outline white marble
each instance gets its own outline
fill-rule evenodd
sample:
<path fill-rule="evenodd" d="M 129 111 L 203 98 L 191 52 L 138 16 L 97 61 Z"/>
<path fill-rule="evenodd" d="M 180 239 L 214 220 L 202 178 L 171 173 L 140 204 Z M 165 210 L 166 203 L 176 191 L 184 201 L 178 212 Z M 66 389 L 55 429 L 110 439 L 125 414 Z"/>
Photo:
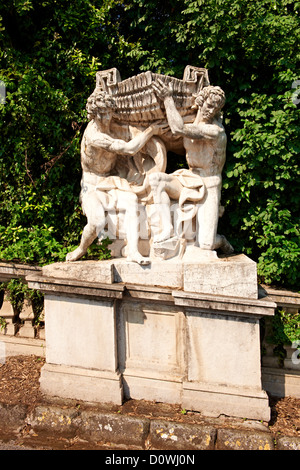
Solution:
<path fill-rule="evenodd" d="M 187 292 L 230 296 L 240 298 L 258 299 L 257 270 L 256 263 L 243 254 L 217 257 L 216 251 L 202 250 L 191 245 L 187 247 L 186 252 L 182 257 L 178 255 L 166 260 L 157 257 L 153 258 L 150 265 L 140 265 L 121 257 L 100 261 L 87 260 L 70 263 L 53 263 L 42 268 L 42 275 L 67 280 L 74 279 L 83 282 L 105 284 L 111 285 L 119 283 L 161 287 L 173 289 L 181 289 Z"/>
<path fill-rule="evenodd" d="M 184 263 L 183 282 L 183 289 L 187 292 L 196 292 L 205 294 L 226 295 L 241 298 L 258 299 L 257 270 L 256 263 L 244 255 L 237 255 L 227 257 L 226 256 L 215 259 L 214 257 L 207 259 L 207 257 L 199 258 L 196 262 L 188 261 Z M 193 259 L 197 259 L 196 255 Z"/>
<path fill-rule="evenodd" d="M 48 363 L 55 364 L 63 364 L 67 366 L 82 367 L 98 370 L 105 370 L 114 372 L 117 366 L 116 351 L 115 322 L 115 314 L 114 301 L 109 300 L 105 301 L 91 300 L 78 297 L 72 298 L 65 296 L 47 295 L 45 302 L 46 344 L 47 344 L 46 355 L 46 359 Z M 68 334 L 64 334 L 67 330 Z"/>
<path fill-rule="evenodd" d="M 153 73 L 149 71 L 122 81 L 118 69 L 111 69 L 97 73 L 95 89 L 86 102 L 89 122 L 82 139 L 81 148 L 82 177 L 80 198 L 83 212 L 87 219 L 79 247 L 67 255 L 67 262 L 79 260 L 93 241 L 108 236 L 114 241 L 123 241 L 122 257 L 141 265 L 147 265 L 158 256 L 162 261 L 184 254 L 187 242 L 211 252 L 219 249 L 226 253 L 232 253 L 233 249 L 226 239 L 217 233 L 218 221 L 224 210 L 220 201 L 223 168 L 226 160 L 226 134 L 222 123 L 221 112 L 225 102 L 225 95 L 220 87 L 210 85 L 206 69 L 187 66 L 182 80 Z M 186 156 L 186 168 L 166 174 L 168 150 Z M 146 257 L 140 250 L 140 240 L 147 240 L 151 249 Z M 191 225 L 195 225 L 194 232 L 191 237 Z"/>

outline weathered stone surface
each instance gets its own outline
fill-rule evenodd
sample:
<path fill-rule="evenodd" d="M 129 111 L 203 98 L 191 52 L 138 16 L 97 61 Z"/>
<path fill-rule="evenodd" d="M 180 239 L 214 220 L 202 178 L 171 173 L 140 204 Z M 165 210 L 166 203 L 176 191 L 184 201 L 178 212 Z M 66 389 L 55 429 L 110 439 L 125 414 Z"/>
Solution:
<path fill-rule="evenodd" d="M 160 261 L 154 261 L 150 264 L 144 266 L 128 261 L 124 258 L 115 258 L 110 260 L 94 261 L 78 261 L 70 263 L 54 263 L 44 267 L 42 272 L 43 276 L 68 280 L 79 280 L 85 282 L 106 284 L 121 283 L 138 284 L 148 286 L 155 286 L 175 288 L 183 288 L 182 277 L 182 272 L 183 268 L 182 263 L 178 263 L 170 260 L 164 262 Z"/>
<path fill-rule="evenodd" d="M 90 411 L 83 411 L 80 416 L 80 423 L 79 436 L 86 439 L 108 443 L 121 444 L 127 444 L 136 446 L 140 448 L 144 447 L 149 430 L 149 420 L 139 417 L 123 416 L 118 414 L 108 413 L 102 413 Z"/>
<path fill-rule="evenodd" d="M 184 280 L 183 285 L 184 291 L 193 292 L 232 296 L 240 298 L 258 299 L 257 274 L 256 263 L 251 260 L 245 255 L 235 255 L 228 257 L 223 257 L 216 259 L 211 262 L 207 261 L 199 261 L 196 257 L 194 262 L 189 262 L 184 264 L 184 273 L 183 271 Z"/>
<path fill-rule="evenodd" d="M 44 394 L 51 396 L 55 396 L 68 399 L 70 398 L 87 402 L 104 403 L 111 403 L 121 405 L 123 400 L 123 391 L 119 372 L 101 371 L 84 368 L 66 366 L 46 363 L 41 370 L 41 376 L 40 380 L 41 390 Z"/>
<path fill-rule="evenodd" d="M 190 339 L 188 349 L 188 380 L 194 382 L 202 382 L 220 384 L 226 383 L 227 387 L 233 386 L 251 388 L 258 388 L 260 385 L 260 361 L 259 338 L 259 325 L 258 320 L 254 321 L 238 321 L 234 316 L 218 315 L 211 313 L 205 313 L 193 311 L 187 311 L 187 322 L 188 334 Z M 218 346 L 222 343 L 222 347 Z M 235 354 L 238 350 L 239 354 Z M 243 344 L 242 348 L 239 347 Z"/>
<path fill-rule="evenodd" d="M 109 260 L 95 261 L 78 261 L 70 263 L 54 263 L 42 268 L 42 274 L 45 278 L 62 279 L 66 281 L 75 281 L 113 285 L 118 283 L 133 284 L 148 286 L 167 287 L 173 289 L 181 289 L 187 292 L 192 292 L 204 294 L 213 294 L 219 296 L 230 296 L 238 298 L 258 299 L 258 293 L 256 263 L 244 255 L 239 255 L 217 258 L 212 261 L 208 258 L 199 258 L 196 251 L 195 256 L 181 259 L 177 258 L 162 261 L 154 259 L 147 265 L 141 265 L 137 263 L 131 262 L 124 258 L 114 258 Z"/>
<path fill-rule="evenodd" d="M 230 315 L 238 317 L 247 316 L 249 315 L 253 318 L 260 318 L 263 316 L 273 316 L 276 306 L 275 302 L 265 301 L 262 299 L 251 299 L 205 294 L 199 294 L 191 292 L 186 292 L 177 290 L 172 292 L 174 299 L 175 305 L 182 306 L 188 310 L 199 311 L 209 313 L 212 311 L 216 314 L 226 315 Z"/>
<path fill-rule="evenodd" d="M 183 424 L 161 420 L 161 421 L 151 421 L 149 441 L 153 449 L 172 450 L 212 450 L 214 447 L 216 436 L 216 431 L 213 427 L 187 424 Z"/>
<path fill-rule="evenodd" d="M 23 278 L 23 279 L 28 275 L 32 274 L 32 275 L 41 273 L 41 268 L 37 266 L 24 265 L 20 264 L 12 263 L 0 263 L 0 281 L 3 282 L 9 281 L 10 279 L 19 278 Z"/>
<path fill-rule="evenodd" d="M 290 396 L 300 399 L 300 377 L 297 371 L 282 369 L 278 368 L 278 358 L 276 358 L 276 367 L 262 367 L 262 380 L 263 388 L 273 396 L 281 397 Z"/>
<path fill-rule="evenodd" d="M 267 433 L 257 432 L 254 433 L 236 429 L 218 429 L 216 448 L 218 450 L 274 450 L 274 443 L 273 439 L 271 435 Z"/>
<path fill-rule="evenodd" d="M 75 418 L 77 418 L 79 414 L 78 409 L 74 408 L 61 407 L 50 405 L 52 406 L 37 406 L 30 415 L 27 419 L 27 421 L 35 431 L 47 431 L 51 430 L 53 434 L 54 433 L 59 433 L 60 435 L 71 436 L 75 435 L 78 423 L 76 423 Z"/>
<path fill-rule="evenodd" d="M 5 357 L 19 355 L 28 355 L 45 356 L 45 340 L 36 338 L 35 339 L 29 338 L 25 338 L 17 336 L 10 336 L 6 335 L 1 337 L 0 350 L 0 364 L 1 362 L 1 352 L 5 353 L 3 358 L 5 361 Z"/>
<path fill-rule="evenodd" d="M 276 439 L 277 441 L 277 449 L 280 450 L 300 450 L 300 437 L 294 437 L 296 436 L 291 437 L 287 436 L 281 436 Z"/>
<path fill-rule="evenodd" d="M 184 315 L 181 310 L 167 304 L 142 300 L 140 301 L 125 301 L 119 306 L 117 314 L 118 318 L 118 335 L 119 367 L 122 371 L 124 391 L 125 396 L 137 399 L 155 400 L 160 402 L 179 403 L 181 399 L 182 378 L 185 373 L 184 345 L 185 341 Z"/>
<path fill-rule="evenodd" d="M 84 262 L 76 261 L 78 262 L 68 263 L 62 262 L 50 264 L 42 268 L 42 275 L 52 277 L 66 279 L 75 279 L 90 282 L 97 282 L 105 284 L 111 284 L 114 282 L 113 271 L 113 266 L 111 262 L 104 260 L 100 262 L 96 261 L 85 260 Z"/>
<path fill-rule="evenodd" d="M 182 263 L 171 260 L 161 261 L 152 261 L 148 266 L 143 266 L 136 263 L 129 262 L 126 260 L 119 259 L 113 260 L 114 270 L 114 281 L 119 282 L 149 286 L 167 287 L 171 288 L 180 289 L 183 287 L 182 277 L 183 267 Z"/>
<path fill-rule="evenodd" d="M 63 364 L 67 366 L 71 366 L 87 368 L 98 370 L 116 371 L 116 360 L 115 313 L 113 301 L 100 301 L 77 298 L 70 298 L 66 296 L 47 296 L 45 300 L 46 320 L 46 328 L 47 362 L 54 364 Z"/>
<path fill-rule="evenodd" d="M 103 298 L 110 299 L 122 298 L 124 289 L 124 285 L 120 284 L 115 284 L 95 283 L 79 280 L 81 279 L 64 279 L 52 277 L 30 276 L 26 278 L 29 288 L 40 290 L 44 293 L 49 294 L 65 294 L 73 298 L 77 296 L 79 297 L 90 298 L 94 300 L 98 298 L 103 299 Z"/>
<path fill-rule="evenodd" d="M 0 425 L 6 424 L 4 425 L 10 428 L 17 428 L 23 425 L 27 414 L 27 409 L 26 405 L 19 404 L 17 405 L 12 405 L 4 403 L 0 403 Z"/>

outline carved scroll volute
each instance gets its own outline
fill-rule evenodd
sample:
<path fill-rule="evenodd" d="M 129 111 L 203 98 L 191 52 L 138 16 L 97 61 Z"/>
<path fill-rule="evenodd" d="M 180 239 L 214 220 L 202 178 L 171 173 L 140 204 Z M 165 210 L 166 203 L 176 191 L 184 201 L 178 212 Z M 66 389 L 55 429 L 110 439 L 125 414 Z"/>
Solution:
<path fill-rule="evenodd" d="M 108 93 L 111 93 L 115 86 L 121 81 L 121 77 L 119 72 L 116 68 L 112 68 L 104 71 L 100 71 L 96 73 L 96 88 L 99 88 Z"/>
<path fill-rule="evenodd" d="M 201 91 L 203 87 L 207 86 L 210 84 L 208 74 L 208 70 L 204 68 L 200 68 L 188 65 L 185 69 L 184 72 L 183 81 L 187 83 L 191 83 L 195 84 L 196 82 L 197 86 L 198 84 L 196 92 L 197 94 Z"/>

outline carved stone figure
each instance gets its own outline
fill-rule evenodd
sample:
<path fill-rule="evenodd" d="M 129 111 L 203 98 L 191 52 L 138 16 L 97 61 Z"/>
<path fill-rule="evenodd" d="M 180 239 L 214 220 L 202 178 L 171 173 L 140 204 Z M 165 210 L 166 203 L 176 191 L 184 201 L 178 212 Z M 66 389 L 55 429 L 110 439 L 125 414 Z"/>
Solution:
<path fill-rule="evenodd" d="M 83 211 L 87 218 L 87 223 L 82 234 L 80 245 L 77 249 L 67 255 L 66 261 L 74 261 L 82 257 L 96 237 L 101 238 L 106 222 L 105 211 L 116 210 L 125 211 L 125 227 L 127 242 L 127 257 L 129 261 L 134 261 L 140 264 L 149 264 L 149 260 L 143 257 L 138 250 L 139 227 L 138 222 L 138 200 L 136 195 L 131 189 L 130 183 L 125 179 L 117 175 L 117 162 L 119 154 L 131 156 L 137 153 L 154 134 L 159 134 L 164 130 L 164 125 L 153 125 L 149 127 L 130 141 L 126 142 L 111 135 L 111 124 L 114 106 L 114 102 L 111 96 L 101 90 L 96 89 L 88 100 L 87 106 L 88 116 L 91 120 L 84 133 L 81 145 L 82 181 L 81 199 Z"/>
<path fill-rule="evenodd" d="M 118 256 L 126 256 L 128 260 L 147 265 L 157 257 L 164 259 L 178 255 L 182 257 L 187 243 L 207 253 L 215 254 L 215 249 L 220 248 L 227 253 L 233 250 L 225 238 L 217 234 L 218 219 L 222 209 L 220 205 L 221 175 L 226 156 L 226 134 L 219 115 L 225 102 L 225 96 L 221 88 L 210 86 L 206 69 L 187 66 L 182 80 L 154 73 L 149 71 L 122 81 L 117 68 L 98 72 L 96 76 L 96 88 L 87 101 L 89 123 L 84 133 L 81 145 L 82 178 L 80 195 L 83 211 L 87 218 L 79 247 L 67 255 L 67 262 L 80 259 L 94 240 L 105 236 L 109 221 L 113 228 L 115 238 L 120 242 Z M 171 174 L 166 173 L 168 151 L 186 156 L 188 169 L 181 169 Z M 189 235 L 186 222 L 193 223 L 197 220 L 196 234 Z M 142 254 L 139 242 L 143 237 L 145 242 Z"/>
<path fill-rule="evenodd" d="M 157 210 L 161 212 L 161 217 L 164 222 L 162 232 L 153 242 L 161 242 L 170 237 L 173 229 L 169 211 L 170 199 L 178 199 L 181 208 L 186 200 L 197 202 L 197 216 L 199 229 L 197 235 L 200 248 L 204 250 L 213 250 L 220 248 L 227 252 L 233 252 L 232 247 L 223 236 L 217 235 L 217 229 L 220 212 L 220 200 L 222 179 L 221 175 L 226 157 L 226 134 L 220 119 L 220 113 L 225 103 L 225 94 L 220 87 L 207 86 L 196 96 L 195 104 L 198 108 L 196 118 L 192 124 L 185 124 L 177 109 L 172 96 L 173 92 L 172 87 L 168 87 L 159 80 L 152 85 L 159 97 L 163 100 L 172 134 L 182 136 L 189 170 L 179 170 L 169 175 L 160 172 L 149 175 L 149 180 L 153 194 L 154 202 L 157 206 Z"/>

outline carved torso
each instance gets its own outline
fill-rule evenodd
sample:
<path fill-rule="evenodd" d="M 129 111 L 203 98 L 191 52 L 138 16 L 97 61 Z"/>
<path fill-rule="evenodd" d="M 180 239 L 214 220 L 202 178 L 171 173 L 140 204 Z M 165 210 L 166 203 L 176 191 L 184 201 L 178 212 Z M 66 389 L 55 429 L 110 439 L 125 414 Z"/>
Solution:
<path fill-rule="evenodd" d="M 98 130 L 96 125 L 94 121 L 91 121 L 88 125 L 83 136 L 81 147 L 81 162 L 83 171 L 93 173 L 99 176 L 110 174 L 115 166 L 117 157 L 117 155 L 97 146 L 93 145 L 96 140 L 99 144 L 100 139 L 105 139 L 105 134 L 103 134 Z"/>
<path fill-rule="evenodd" d="M 183 141 L 186 152 L 186 158 L 190 169 L 198 169 L 201 176 L 216 176 L 221 174 L 226 158 L 226 146 L 227 138 L 224 129 L 222 129 L 216 138 L 191 139 L 185 137 Z"/>

